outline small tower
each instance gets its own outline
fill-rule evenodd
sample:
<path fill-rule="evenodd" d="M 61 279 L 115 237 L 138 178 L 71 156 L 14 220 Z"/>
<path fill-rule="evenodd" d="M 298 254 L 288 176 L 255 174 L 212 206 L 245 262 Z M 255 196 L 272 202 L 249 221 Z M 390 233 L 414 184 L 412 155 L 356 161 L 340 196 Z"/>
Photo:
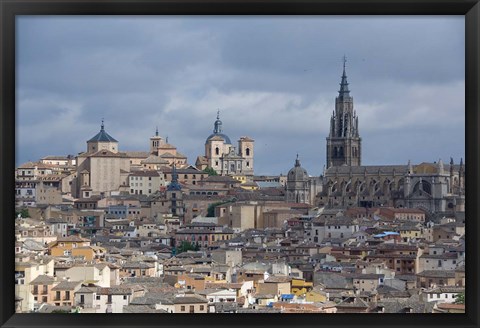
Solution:
<path fill-rule="evenodd" d="M 184 222 L 184 213 L 183 194 L 181 190 L 181 186 L 178 180 L 178 176 L 175 165 L 174 163 L 172 170 L 172 179 L 169 185 L 167 186 L 166 195 L 167 200 L 170 204 L 169 209 L 171 214 L 179 217 L 183 225 Z"/>
<path fill-rule="evenodd" d="M 353 99 L 350 95 L 350 91 L 348 85 L 346 71 L 346 58 L 344 55 L 343 62 L 343 73 L 341 79 L 339 94 L 336 98 L 335 110 L 332 115 L 330 122 L 330 133 L 327 139 L 327 168 L 331 166 L 340 166 L 344 165 L 353 166 L 361 166 L 361 139 L 359 135 L 358 122 L 358 118 L 353 108 Z"/>
<path fill-rule="evenodd" d="M 245 136 L 246 137 L 241 137 L 238 141 L 239 156 L 242 157 L 242 173 L 246 175 L 254 175 L 254 140 L 250 138 Z"/>
<path fill-rule="evenodd" d="M 465 171 L 464 167 L 463 158 L 460 159 L 459 174 L 459 194 L 462 195 L 465 185 Z"/>
<path fill-rule="evenodd" d="M 166 144 L 165 143 L 162 137 L 160 137 L 158 131 L 158 127 L 156 127 L 156 130 L 155 135 L 150 138 L 150 153 L 158 153 L 158 148 L 164 144 Z"/>

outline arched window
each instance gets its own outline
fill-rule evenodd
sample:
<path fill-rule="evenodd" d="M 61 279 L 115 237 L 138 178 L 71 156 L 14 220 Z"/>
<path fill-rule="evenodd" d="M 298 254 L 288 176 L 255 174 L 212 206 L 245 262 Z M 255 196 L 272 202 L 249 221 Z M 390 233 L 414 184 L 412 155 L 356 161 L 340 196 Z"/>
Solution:
<path fill-rule="evenodd" d="M 250 156 L 250 149 L 248 148 L 246 148 L 246 156 Z"/>
<path fill-rule="evenodd" d="M 215 149 L 215 154 L 218 155 L 219 155 L 219 149 L 217 146 Z"/>

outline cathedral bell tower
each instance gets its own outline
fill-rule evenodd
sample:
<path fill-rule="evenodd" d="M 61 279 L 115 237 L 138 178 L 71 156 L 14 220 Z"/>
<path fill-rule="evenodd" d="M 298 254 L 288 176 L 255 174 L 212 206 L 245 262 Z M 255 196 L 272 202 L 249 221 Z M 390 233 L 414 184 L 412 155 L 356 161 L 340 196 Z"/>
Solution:
<path fill-rule="evenodd" d="M 336 98 L 335 109 L 332 115 L 330 123 L 330 132 L 327 138 L 327 151 L 326 156 L 327 160 L 326 167 L 347 165 L 348 166 L 361 166 L 361 139 L 359 135 L 358 124 L 358 118 L 353 108 L 353 99 L 350 95 L 345 68 L 346 64 L 346 58 L 344 55 L 343 62 L 343 74 L 341 80 L 339 94 Z"/>

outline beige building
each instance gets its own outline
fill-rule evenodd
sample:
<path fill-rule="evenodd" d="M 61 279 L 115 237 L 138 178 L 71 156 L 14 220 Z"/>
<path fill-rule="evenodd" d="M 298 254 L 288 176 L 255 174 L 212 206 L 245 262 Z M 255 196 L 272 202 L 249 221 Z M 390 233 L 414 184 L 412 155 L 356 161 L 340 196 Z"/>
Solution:
<path fill-rule="evenodd" d="M 74 296 L 75 292 L 81 288 L 82 282 L 80 281 L 71 281 L 67 279 L 60 282 L 51 289 L 51 294 L 50 296 L 56 306 L 70 306 L 74 305 Z"/>
<path fill-rule="evenodd" d="M 58 205 L 62 203 L 62 194 L 61 181 L 63 176 L 59 175 L 55 175 L 45 179 L 41 179 L 36 185 L 36 205 L 43 205 L 47 204 Z"/>
<path fill-rule="evenodd" d="M 101 131 L 87 142 L 87 151 L 77 156 L 77 177 L 74 189 L 76 198 L 88 198 L 94 195 L 107 195 L 113 191 L 118 191 L 122 186 L 126 187 L 128 182 L 125 180 L 126 175 L 121 172 L 130 172 L 130 164 L 129 159 L 126 154 L 118 151 L 118 142 L 105 131 L 103 122 L 102 120 Z"/>
<path fill-rule="evenodd" d="M 162 174 L 154 170 L 145 170 L 140 171 L 135 171 L 131 173 L 128 178 L 129 182 L 130 194 L 141 195 L 150 195 L 160 190 L 160 188 L 165 186 L 165 181 Z"/>
<path fill-rule="evenodd" d="M 185 296 L 179 296 L 175 297 L 172 301 L 166 301 L 156 305 L 156 309 L 161 309 L 165 310 L 169 313 L 207 313 L 207 307 L 208 303 L 207 299 L 198 295 L 194 294 L 185 294 Z"/>
<path fill-rule="evenodd" d="M 71 267 L 64 271 L 59 277 L 63 277 L 68 278 L 72 281 L 80 281 L 87 284 L 89 283 L 93 283 L 98 286 L 103 287 L 110 287 L 111 282 L 110 279 L 110 267 L 106 264 L 79 264 Z"/>
<path fill-rule="evenodd" d="M 39 305 L 43 303 L 53 304 L 53 300 L 51 296 L 53 294 L 52 289 L 55 283 L 55 278 L 52 276 L 44 275 L 40 275 L 30 283 L 31 287 L 31 293 L 33 294 L 34 302 L 34 310 L 38 309 Z"/>
<path fill-rule="evenodd" d="M 23 257 L 21 261 L 20 258 L 16 258 L 15 267 L 15 295 L 23 299 L 21 303 L 21 312 L 28 312 L 33 311 L 35 302 L 34 296 L 31 292 L 31 282 L 41 275 L 53 275 L 54 269 L 54 262 L 53 258 L 44 257 L 37 259 L 32 259 Z"/>
<path fill-rule="evenodd" d="M 249 229 L 260 229 L 268 227 L 267 224 L 278 224 L 278 216 L 267 214 L 267 219 L 264 214 L 277 210 L 297 210 L 297 215 L 308 214 L 309 204 L 297 203 L 274 202 L 262 201 L 248 201 L 246 202 L 227 203 L 216 207 L 215 214 L 219 218 L 219 222 L 226 224 L 236 232 L 238 232 Z"/>

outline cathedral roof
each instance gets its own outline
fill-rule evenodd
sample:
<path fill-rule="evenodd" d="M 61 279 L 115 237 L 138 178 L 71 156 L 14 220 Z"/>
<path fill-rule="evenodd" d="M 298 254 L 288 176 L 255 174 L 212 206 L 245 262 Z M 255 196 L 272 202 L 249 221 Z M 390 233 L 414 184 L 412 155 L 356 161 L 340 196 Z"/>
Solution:
<path fill-rule="evenodd" d="M 390 174 L 394 171 L 399 174 L 405 174 L 408 169 L 408 165 L 372 165 L 370 166 L 333 166 L 329 167 L 326 171 L 326 175 L 331 175 L 336 173 L 341 174 L 347 174 L 351 173 L 356 175 L 361 174 L 378 174 L 380 169 L 381 174 Z"/>
<path fill-rule="evenodd" d="M 366 174 L 371 174 L 392 175 L 395 170 L 395 174 L 403 175 L 408 172 L 408 164 L 402 165 L 386 165 L 350 166 L 346 165 L 338 166 L 332 166 L 327 169 L 325 175 L 330 176 L 336 174 L 348 174 L 352 173 L 353 175 Z M 413 165 L 413 174 L 439 174 L 438 163 L 428 163 L 424 162 L 417 165 Z M 448 174 L 451 166 L 452 165 L 444 164 L 443 173 Z M 460 168 L 460 165 L 453 165 L 453 170 L 457 172 Z"/>
<path fill-rule="evenodd" d="M 101 129 L 99 133 L 98 133 L 93 137 L 89 140 L 86 142 L 118 142 L 117 140 L 112 137 L 105 131 L 104 126 L 103 120 L 102 119 Z"/>

